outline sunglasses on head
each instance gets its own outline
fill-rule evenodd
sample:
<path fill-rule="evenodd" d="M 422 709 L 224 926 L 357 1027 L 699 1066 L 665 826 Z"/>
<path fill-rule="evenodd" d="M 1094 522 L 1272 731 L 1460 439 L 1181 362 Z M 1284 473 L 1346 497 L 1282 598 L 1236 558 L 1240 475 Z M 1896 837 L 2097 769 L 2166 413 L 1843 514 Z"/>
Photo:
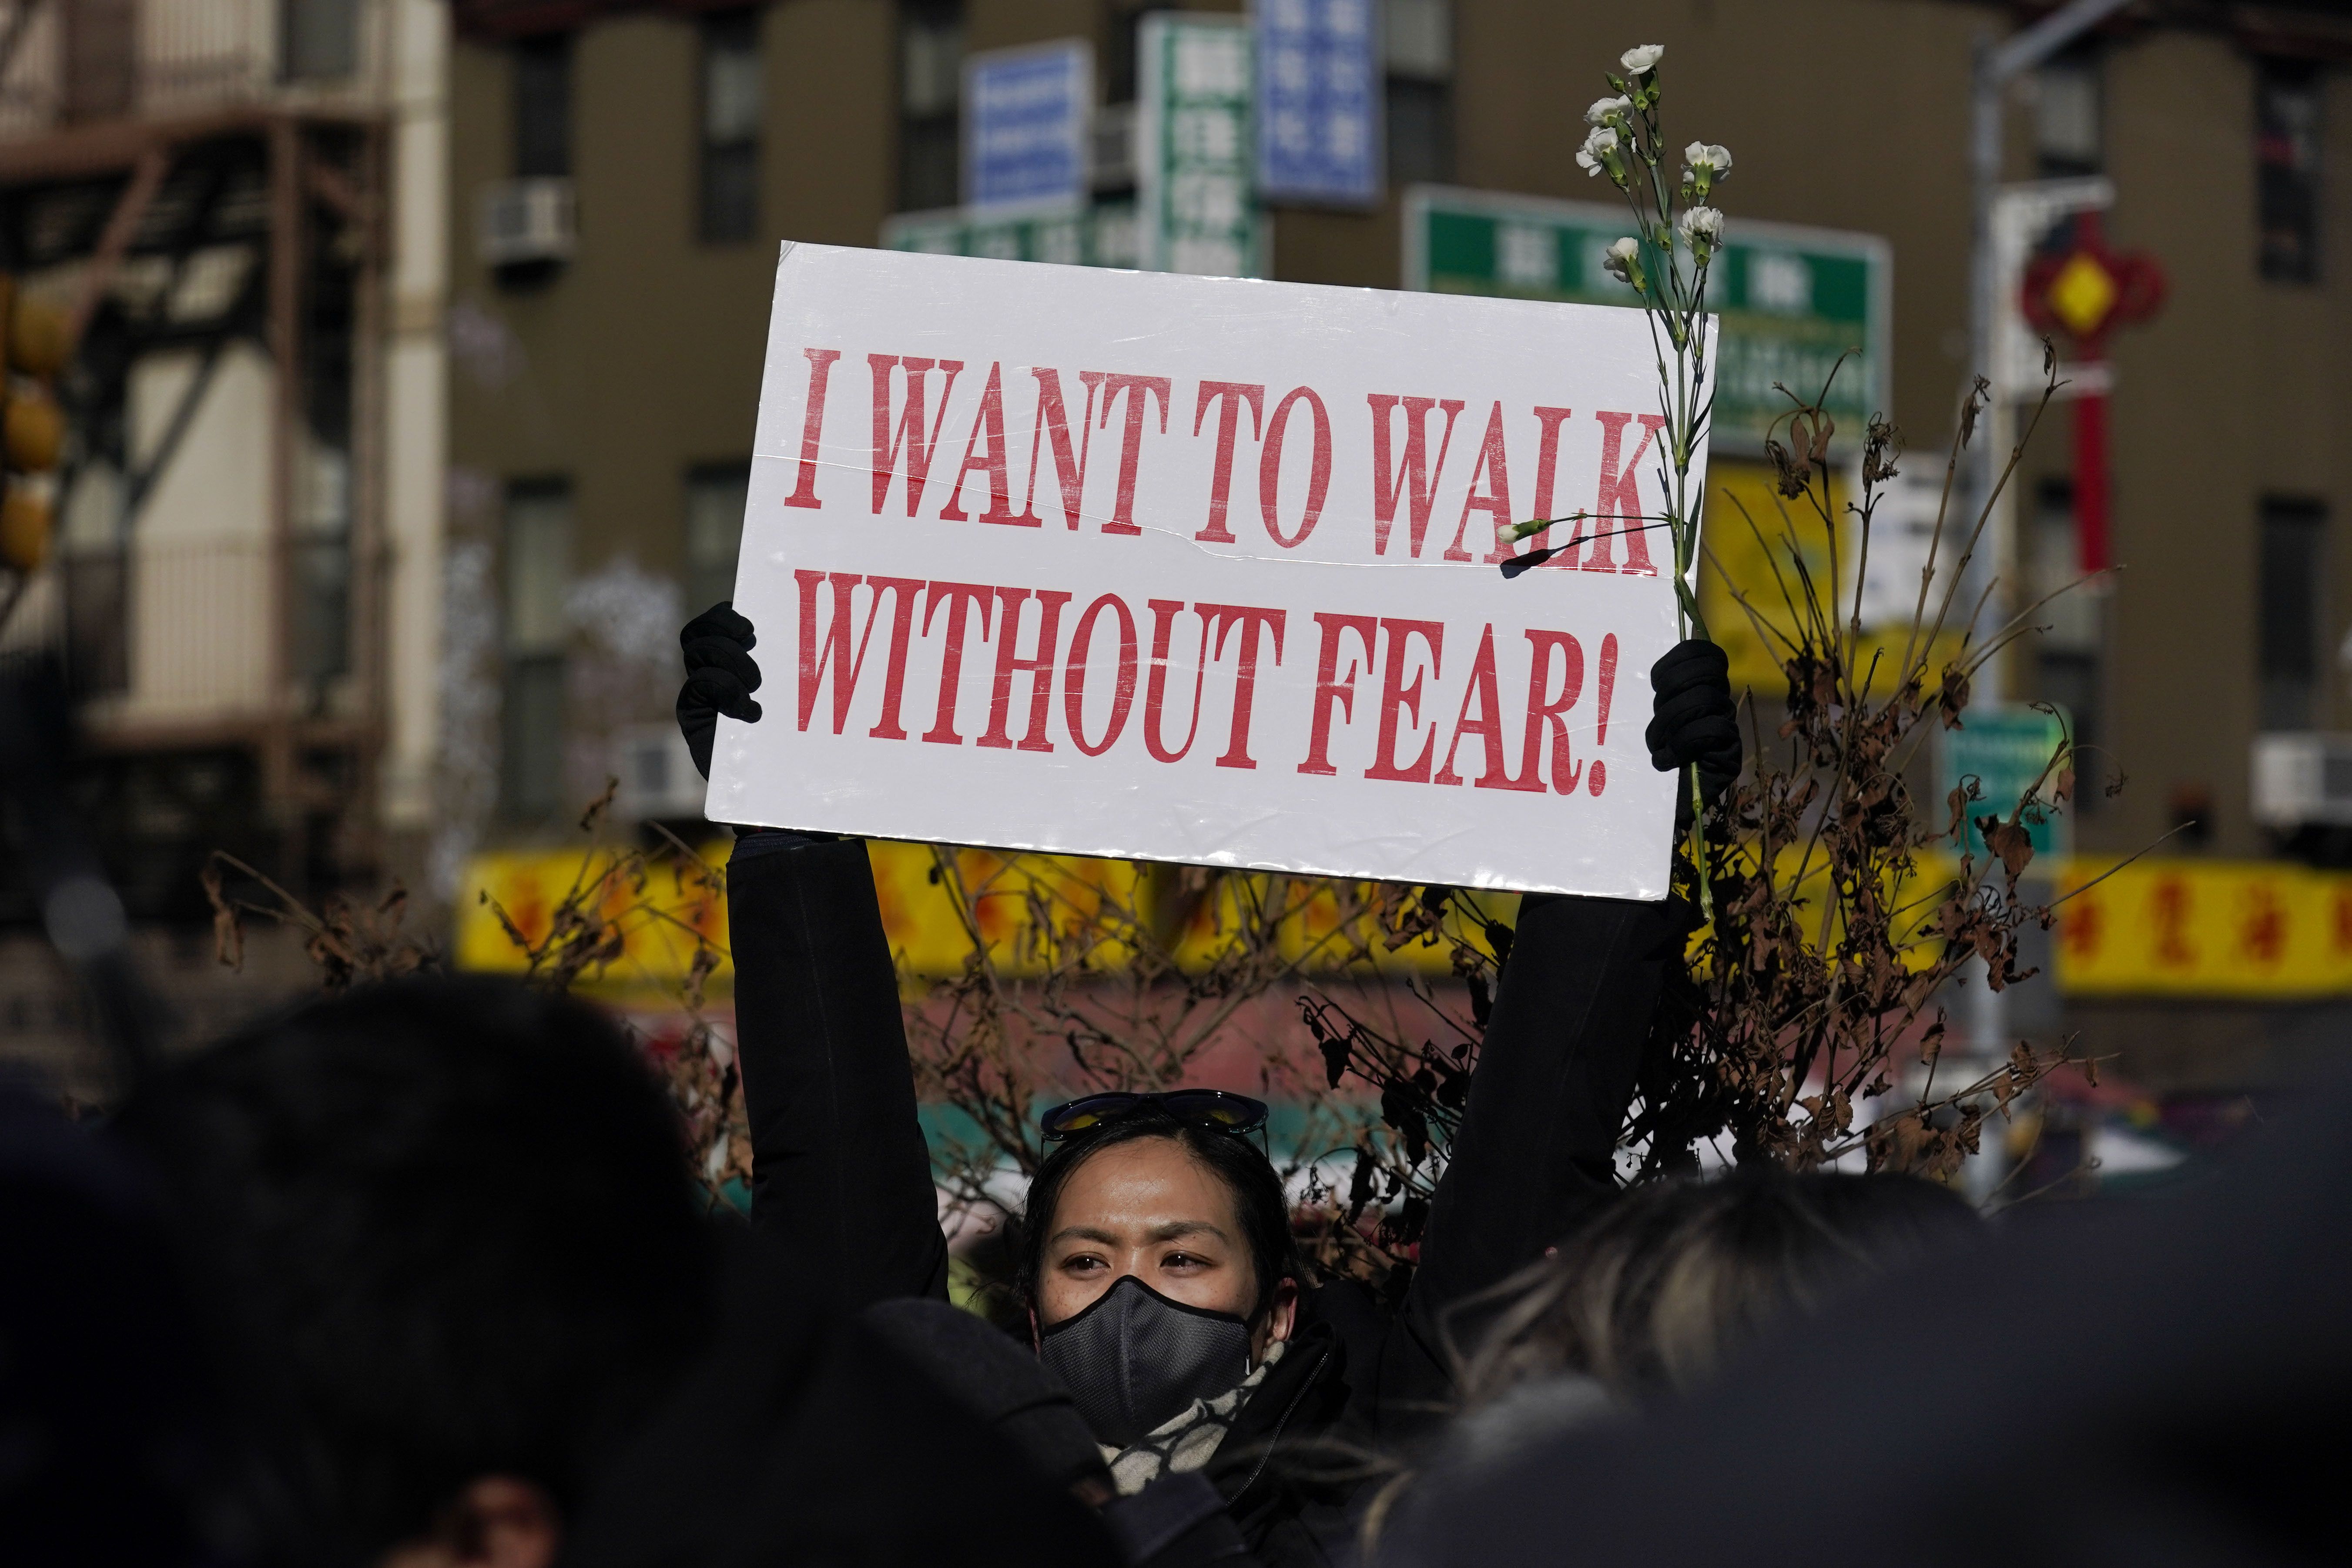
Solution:
<path fill-rule="evenodd" d="M 1255 1099 L 1218 1089 L 1186 1089 L 1155 1093 L 1114 1092 L 1092 1095 L 1053 1107 L 1041 1118 L 1041 1133 L 1048 1142 L 1085 1138 L 1134 1116 L 1157 1111 L 1180 1122 L 1224 1132 L 1244 1134 L 1263 1129 L 1268 1116 L 1268 1106 Z"/>

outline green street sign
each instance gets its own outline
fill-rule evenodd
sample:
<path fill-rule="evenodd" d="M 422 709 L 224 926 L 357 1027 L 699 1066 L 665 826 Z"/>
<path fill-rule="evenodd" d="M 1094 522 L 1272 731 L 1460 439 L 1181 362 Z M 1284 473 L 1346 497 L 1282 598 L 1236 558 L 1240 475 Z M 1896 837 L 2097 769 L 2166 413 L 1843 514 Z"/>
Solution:
<path fill-rule="evenodd" d="M 1842 353 L 1853 351 L 1839 372 L 1827 406 L 1841 427 L 1858 437 L 1869 415 L 1890 407 L 1892 252 L 1888 241 L 1875 236 L 1732 218 L 1709 281 L 1710 304 L 1720 313 L 1712 443 L 1717 452 L 1759 454 L 1769 427 L 1794 406 L 1773 384 L 1815 397 Z M 1413 289 L 1632 307 L 1634 295 L 1602 268 L 1603 255 L 1632 226 L 1624 205 L 1563 201 L 1417 184 L 1404 197 L 1404 287 Z"/>
<path fill-rule="evenodd" d="M 1084 212 L 1013 216 L 981 216 L 962 207 L 896 215 L 885 220 L 880 236 L 884 249 L 1076 265 L 1129 268 L 1139 265 L 1135 205 L 1132 196 L 1098 200 Z"/>
<path fill-rule="evenodd" d="M 1139 27 L 1136 151 L 1139 264 L 1144 269 L 1212 276 L 1260 277 L 1267 271 L 1268 228 L 1255 186 L 1257 144 L 1254 123 L 1255 30 L 1244 17 L 1159 11 L 1144 16 Z"/>
<path fill-rule="evenodd" d="M 1985 816 L 2009 817 L 2027 791 L 2039 784 L 2042 822 L 2022 819 L 2037 857 L 2064 850 L 2064 816 L 2048 806 L 2057 784 L 2057 772 L 2049 765 L 2072 727 L 2064 716 L 2018 704 L 1977 704 L 1964 710 L 1962 729 L 1943 731 L 1941 788 L 1944 799 L 1967 778 L 1975 780 L 1980 799 L 1968 807 L 1967 852 L 1982 858 L 1987 850 L 1975 818 Z"/>

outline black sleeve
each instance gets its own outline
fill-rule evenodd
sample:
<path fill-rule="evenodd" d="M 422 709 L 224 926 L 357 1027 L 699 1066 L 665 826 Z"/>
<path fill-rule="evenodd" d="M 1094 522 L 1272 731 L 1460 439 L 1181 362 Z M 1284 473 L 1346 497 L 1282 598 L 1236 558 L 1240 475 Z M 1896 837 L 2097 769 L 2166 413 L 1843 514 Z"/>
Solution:
<path fill-rule="evenodd" d="M 739 840 L 728 874 L 730 948 L 735 970 L 738 1051 L 753 1141 L 753 1226 L 790 1248 L 812 1279 L 827 1280 L 841 1306 L 853 1309 L 895 1296 L 946 1296 L 947 1256 L 916 1100 L 896 980 L 864 843 L 763 834 Z"/>
<path fill-rule="evenodd" d="M 1384 1426 L 1392 1412 L 1436 1407 L 1451 1389 L 1441 1324 L 1448 1309 L 1534 1259 L 1613 1185 L 1612 1163 L 1676 931 L 1666 903 L 1531 895 L 1525 900 L 1446 1172 L 1436 1188 L 1416 1273 L 1384 1348 L 1380 1395 Z"/>

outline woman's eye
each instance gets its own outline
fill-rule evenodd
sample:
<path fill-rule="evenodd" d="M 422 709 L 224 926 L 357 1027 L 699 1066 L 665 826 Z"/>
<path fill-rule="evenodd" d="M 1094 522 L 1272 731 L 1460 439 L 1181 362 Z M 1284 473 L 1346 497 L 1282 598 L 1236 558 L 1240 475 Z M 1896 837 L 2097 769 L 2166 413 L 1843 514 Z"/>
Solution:
<path fill-rule="evenodd" d="M 1172 1268 L 1203 1266 L 1205 1260 L 1189 1254 L 1176 1253 L 1170 1256 L 1166 1260 L 1166 1266 Z"/>
<path fill-rule="evenodd" d="M 1077 1255 L 1066 1259 L 1062 1266 L 1065 1270 L 1073 1271 L 1083 1271 L 1103 1267 L 1103 1259 L 1090 1255 Z"/>

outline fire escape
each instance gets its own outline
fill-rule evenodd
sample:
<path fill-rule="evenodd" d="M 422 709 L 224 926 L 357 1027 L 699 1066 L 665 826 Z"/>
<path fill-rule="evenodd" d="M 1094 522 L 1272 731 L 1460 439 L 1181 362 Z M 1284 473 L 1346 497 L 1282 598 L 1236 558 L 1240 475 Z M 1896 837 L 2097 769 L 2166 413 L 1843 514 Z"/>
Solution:
<path fill-rule="evenodd" d="M 226 848 L 300 889 L 366 878 L 379 857 L 373 797 L 385 718 L 382 362 L 387 146 L 383 60 L 390 46 L 382 0 L 0 0 L 0 266 L 67 310 L 77 349 L 57 391 L 68 422 L 52 556 L 0 630 L 0 647 L 47 649 L 61 658 L 82 715 L 91 804 L 134 915 L 175 921 L 202 911 L 195 871 L 211 848 Z"/>

